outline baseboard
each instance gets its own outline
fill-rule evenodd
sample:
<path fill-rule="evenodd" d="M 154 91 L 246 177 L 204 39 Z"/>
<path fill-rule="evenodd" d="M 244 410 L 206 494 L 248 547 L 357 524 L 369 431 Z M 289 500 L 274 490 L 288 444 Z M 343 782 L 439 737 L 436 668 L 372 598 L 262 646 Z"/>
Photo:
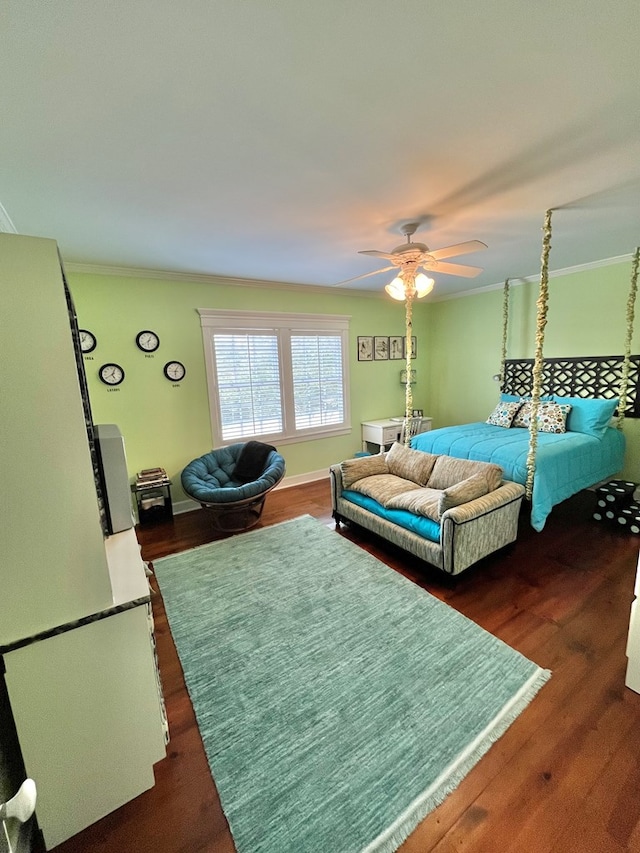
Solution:
<path fill-rule="evenodd" d="M 190 499 L 186 499 L 178 502 L 173 502 L 172 509 L 173 507 L 173 514 L 177 515 L 195 510 L 201 508 L 200 504 Z"/>
<path fill-rule="evenodd" d="M 277 485 L 274 491 L 293 486 L 303 485 L 309 483 L 328 478 L 329 476 L 329 470 L 327 468 L 320 470 L 297 475 L 287 476 Z"/>
<path fill-rule="evenodd" d="M 324 479 L 328 478 L 329 474 L 328 469 L 323 469 L 298 475 L 287 476 L 275 487 L 274 491 L 278 491 L 289 487 L 302 485 Z M 176 515 L 202 508 L 199 503 L 190 499 L 187 499 L 173 503 L 173 513 Z"/>

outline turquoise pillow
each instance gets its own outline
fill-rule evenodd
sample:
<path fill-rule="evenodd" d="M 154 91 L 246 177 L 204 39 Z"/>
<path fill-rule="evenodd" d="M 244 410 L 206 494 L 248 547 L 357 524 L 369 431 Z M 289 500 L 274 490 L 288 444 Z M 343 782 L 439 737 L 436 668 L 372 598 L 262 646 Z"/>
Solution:
<path fill-rule="evenodd" d="M 611 419 L 619 402 L 619 398 L 609 399 L 598 399 L 574 397 L 566 397 L 554 395 L 554 402 L 570 404 L 572 408 L 567 418 L 566 427 L 568 431 L 581 433 L 601 438 L 605 433 Z"/>
<path fill-rule="evenodd" d="M 504 393 L 500 393 L 500 402 L 526 402 L 532 400 L 530 395 L 527 396 L 515 395 Z M 551 395 L 541 395 L 540 401 L 553 402 L 555 398 Z"/>

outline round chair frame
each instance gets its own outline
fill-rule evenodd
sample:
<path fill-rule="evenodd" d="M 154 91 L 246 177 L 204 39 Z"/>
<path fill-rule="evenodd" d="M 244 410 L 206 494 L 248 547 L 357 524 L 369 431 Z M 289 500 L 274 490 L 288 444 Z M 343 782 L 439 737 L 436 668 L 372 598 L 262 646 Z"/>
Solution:
<path fill-rule="evenodd" d="M 284 477 L 284 473 L 266 490 L 257 495 L 236 501 L 228 502 L 206 502 L 200 501 L 201 506 L 209 512 L 214 525 L 219 531 L 229 533 L 239 532 L 250 529 L 258 523 L 261 517 L 266 497 L 269 492 L 277 486 Z"/>

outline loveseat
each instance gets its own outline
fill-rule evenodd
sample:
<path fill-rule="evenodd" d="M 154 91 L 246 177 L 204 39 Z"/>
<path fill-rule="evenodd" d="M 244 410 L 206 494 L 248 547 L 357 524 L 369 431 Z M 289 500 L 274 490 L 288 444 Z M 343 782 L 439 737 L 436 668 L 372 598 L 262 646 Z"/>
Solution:
<path fill-rule="evenodd" d="M 521 484 L 503 481 L 502 470 L 498 465 L 461 459 L 414 450 L 395 443 L 387 453 L 347 460 L 330 467 L 333 516 L 337 525 L 346 520 L 354 522 L 435 566 L 450 575 L 457 575 L 479 560 L 514 541 L 517 537 L 518 517 L 525 491 Z"/>

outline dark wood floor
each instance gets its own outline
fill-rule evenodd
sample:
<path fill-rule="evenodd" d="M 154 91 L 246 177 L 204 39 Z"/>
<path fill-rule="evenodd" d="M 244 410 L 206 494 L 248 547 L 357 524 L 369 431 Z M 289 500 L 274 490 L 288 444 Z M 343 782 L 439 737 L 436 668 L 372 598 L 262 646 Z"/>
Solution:
<path fill-rule="evenodd" d="M 518 541 L 511 549 L 487 559 L 464 574 L 453 588 L 427 566 L 362 531 L 343 529 L 341 533 L 553 673 L 549 683 L 455 791 L 416 830 L 400 849 L 404 853 L 470 851 L 477 853 L 613 853 L 640 851 L 640 697 L 624 686 L 626 636 L 640 539 L 592 520 L 593 494 L 584 492 L 555 509 L 543 533 L 535 533 L 522 516 Z M 172 737 L 167 758 L 156 766 L 156 786 L 56 849 L 57 853 L 202 853 L 231 853 L 234 848 L 207 764 L 160 597 L 153 596 L 159 658 Z M 196 511 L 138 532 L 146 561 L 215 540 L 206 513 Z M 267 525 L 307 513 L 332 527 L 328 481 L 274 492 L 269 496 L 261 524 Z"/>

